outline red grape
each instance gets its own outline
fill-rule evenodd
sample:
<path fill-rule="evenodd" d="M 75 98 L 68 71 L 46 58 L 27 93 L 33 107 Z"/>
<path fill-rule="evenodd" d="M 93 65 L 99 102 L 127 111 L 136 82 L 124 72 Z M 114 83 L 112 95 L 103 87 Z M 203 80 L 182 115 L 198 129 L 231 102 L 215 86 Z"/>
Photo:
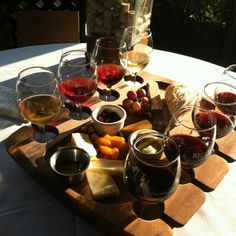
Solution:
<path fill-rule="evenodd" d="M 128 98 L 127 98 L 125 99 L 124 99 L 122 104 L 125 109 L 127 109 L 131 107 L 133 103 L 133 101 Z"/>
<path fill-rule="evenodd" d="M 136 91 L 138 97 L 140 98 L 146 96 L 146 90 L 141 88 Z"/>
<path fill-rule="evenodd" d="M 141 104 L 137 101 L 133 103 L 132 107 L 134 111 L 140 111 L 141 109 Z"/>
<path fill-rule="evenodd" d="M 127 97 L 131 100 L 136 100 L 137 99 L 137 95 L 135 91 L 128 91 L 127 93 Z"/>
<path fill-rule="evenodd" d="M 143 97 L 141 97 L 140 100 L 142 104 L 149 104 L 149 98 L 145 96 Z"/>

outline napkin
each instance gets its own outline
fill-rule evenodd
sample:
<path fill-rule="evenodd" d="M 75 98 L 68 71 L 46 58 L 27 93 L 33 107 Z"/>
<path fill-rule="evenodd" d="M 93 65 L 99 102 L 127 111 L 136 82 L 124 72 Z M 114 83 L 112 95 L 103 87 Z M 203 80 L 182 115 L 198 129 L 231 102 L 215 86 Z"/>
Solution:
<path fill-rule="evenodd" d="M 13 118 L 22 121 L 24 121 L 23 117 L 22 117 L 20 112 L 17 106 L 16 99 L 16 93 L 14 89 L 8 87 L 0 86 L 0 115 Z"/>

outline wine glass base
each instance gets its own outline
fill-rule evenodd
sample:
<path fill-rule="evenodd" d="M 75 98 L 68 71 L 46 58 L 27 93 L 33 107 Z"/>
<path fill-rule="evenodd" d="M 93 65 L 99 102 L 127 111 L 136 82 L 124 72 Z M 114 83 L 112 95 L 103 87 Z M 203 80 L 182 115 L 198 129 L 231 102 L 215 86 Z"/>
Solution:
<path fill-rule="evenodd" d="M 150 204 L 144 203 L 137 201 L 136 200 L 133 204 L 133 210 L 138 217 L 144 220 L 150 221 L 153 220 L 159 219 L 162 217 L 164 210 L 164 203 Z"/>
<path fill-rule="evenodd" d="M 34 131 L 33 136 L 33 140 L 39 143 L 49 143 L 56 139 L 59 134 L 58 129 L 54 127 L 49 125 L 45 125 L 45 130 L 43 134 L 42 131 L 37 125 L 32 124 L 32 127 Z"/>
<path fill-rule="evenodd" d="M 69 110 L 70 111 L 69 116 L 71 119 L 78 120 L 84 120 L 90 117 L 92 112 L 92 111 L 89 107 L 83 106 L 82 107 L 81 111 L 79 112 L 77 107 L 73 104 L 66 102 L 65 103 L 64 102 L 66 108 L 67 107 Z"/>
<path fill-rule="evenodd" d="M 144 79 L 140 76 L 138 75 L 137 74 L 136 79 L 137 80 L 133 81 L 131 75 L 126 75 L 124 78 L 126 84 L 131 85 L 137 85 L 138 86 L 143 84 L 144 83 Z"/>
<path fill-rule="evenodd" d="M 103 101 L 113 101 L 117 100 L 120 96 L 119 92 L 115 91 L 116 90 L 111 89 L 111 93 L 110 96 L 107 96 L 107 91 L 106 89 L 102 90 L 103 89 L 99 90 L 101 89 L 98 90 L 99 94 L 99 99 Z"/>

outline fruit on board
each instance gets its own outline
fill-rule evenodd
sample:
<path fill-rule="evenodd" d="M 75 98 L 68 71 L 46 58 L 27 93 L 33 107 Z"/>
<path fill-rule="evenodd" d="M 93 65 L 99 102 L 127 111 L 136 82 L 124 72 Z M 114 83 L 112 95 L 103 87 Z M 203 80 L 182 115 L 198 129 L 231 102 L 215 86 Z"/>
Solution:
<path fill-rule="evenodd" d="M 124 137 L 118 136 L 114 135 L 116 136 L 108 135 L 108 134 L 101 137 L 97 137 L 95 141 L 94 142 L 100 154 L 102 154 L 102 158 L 107 159 L 119 159 L 120 157 L 121 152 L 126 152 L 129 150 L 129 146 Z"/>
<path fill-rule="evenodd" d="M 128 96 L 123 100 L 122 105 L 123 107 L 129 115 L 135 115 L 135 114 L 143 116 L 145 113 L 150 111 L 150 101 L 148 97 L 147 98 L 147 93 L 145 89 L 144 88 L 140 88 L 136 90 L 138 91 L 134 91 L 132 90 L 128 91 L 126 96 Z"/>

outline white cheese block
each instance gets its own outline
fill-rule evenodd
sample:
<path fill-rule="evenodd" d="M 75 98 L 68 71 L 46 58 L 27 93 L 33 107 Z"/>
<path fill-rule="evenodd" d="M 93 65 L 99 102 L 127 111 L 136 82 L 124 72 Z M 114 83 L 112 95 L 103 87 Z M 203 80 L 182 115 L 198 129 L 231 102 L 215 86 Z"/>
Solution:
<path fill-rule="evenodd" d="M 94 200 L 97 200 L 111 197 L 118 196 L 120 192 L 113 178 L 109 175 L 101 173 L 98 173 L 93 171 L 87 170 L 86 173 L 87 178 L 93 197 Z"/>
<path fill-rule="evenodd" d="M 91 156 L 96 156 L 97 154 L 97 152 L 90 139 L 89 135 L 84 133 L 72 133 L 72 143 L 76 146 L 86 151 Z"/>
<path fill-rule="evenodd" d="M 89 170 L 92 171 L 101 173 L 106 174 L 108 174 L 114 176 L 122 176 L 124 171 L 124 161 L 122 160 L 111 160 L 97 159 L 93 159 L 90 164 L 89 166 Z"/>

